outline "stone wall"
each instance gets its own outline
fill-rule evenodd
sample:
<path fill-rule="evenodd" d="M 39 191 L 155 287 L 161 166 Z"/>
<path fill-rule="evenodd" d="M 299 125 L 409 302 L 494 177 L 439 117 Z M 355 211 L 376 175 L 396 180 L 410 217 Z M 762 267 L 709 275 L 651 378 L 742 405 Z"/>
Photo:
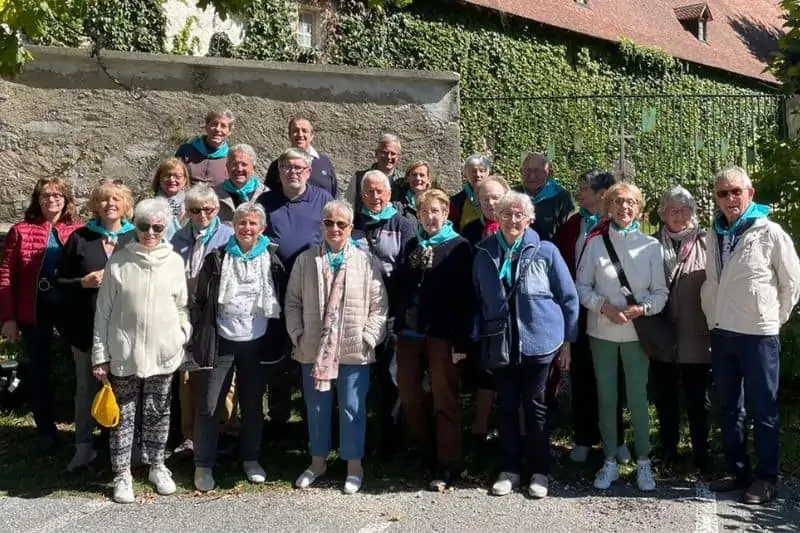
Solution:
<path fill-rule="evenodd" d="M 292 115 L 306 114 L 316 126 L 316 148 L 332 156 L 343 188 L 355 171 L 372 163 L 376 141 L 382 132 L 396 132 L 403 142 L 402 165 L 421 158 L 430 161 L 440 182 L 452 191 L 458 188 L 460 156 L 458 75 L 453 73 L 389 70 L 113 52 L 103 53 L 107 75 L 84 50 L 32 47 L 35 60 L 17 80 L 0 82 L 0 223 L 20 219 L 36 179 L 46 175 L 59 175 L 71 182 L 80 205 L 100 178 L 122 178 L 139 193 L 145 193 L 159 159 L 172 154 L 181 142 L 201 132 L 205 112 L 212 108 L 229 108 L 237 116 L 232 141 L 252 144 L 259 154 L 258 169 L 262 176 L 271 160 L 287 146 L 287 122 Z M 116 85 L 110 76 L 135 89 L 133 93 Z"/>

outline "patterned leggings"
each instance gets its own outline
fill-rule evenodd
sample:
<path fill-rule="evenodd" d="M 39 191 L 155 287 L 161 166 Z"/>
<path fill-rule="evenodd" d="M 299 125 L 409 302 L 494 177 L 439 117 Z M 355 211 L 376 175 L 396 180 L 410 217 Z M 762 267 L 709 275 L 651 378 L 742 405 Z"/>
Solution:
<path fill-rule="evenodd" d="M 146 378 L 140 378 L 135 376 L 121 377 L 109 375 L 110 382 L 120 409 L 120 422 L 117 427 L 111 429 L 109 441 L 112 470 L 116 474 L 130 471 L 131 455 L 136 423 L 137 405 L 142 405 L 141 422 L 142 463 L 154 465 L 163 463 L 170 425 L 171 383 L 172 375 L 157 375 Z"/>

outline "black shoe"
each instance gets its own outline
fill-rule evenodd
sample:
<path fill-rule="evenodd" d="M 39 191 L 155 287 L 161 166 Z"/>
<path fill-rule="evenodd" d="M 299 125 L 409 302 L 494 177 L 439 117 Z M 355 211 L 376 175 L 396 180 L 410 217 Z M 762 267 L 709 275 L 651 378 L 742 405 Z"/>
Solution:
<path fill-rule="evenodd" d="M 460 470 L 453 468 L 446 468 L 442 469 L 439 469 L 430 481 L 427 488 L 432 491 L 441 492 L 450 489 L 460 480 L 461 476 Z"/>
<path fill-rule="evenodd" d="M 777 490 L 775 484 L 769 482 L 764 480 L 756 480 L 748 489 L 742 497 L 742 502 L 746 504 L 760 505 L 768 503 L 775 499 L 777 495 Z"/>
<path fill-rule="evenodd" d="M 713 492 L 728 492 L 748 488 L 750 485 L 750 480 L 749 476 L 740 474 L 740 475 L 729 474 L 722 477 L 709 483 L 709 489 Z"/>

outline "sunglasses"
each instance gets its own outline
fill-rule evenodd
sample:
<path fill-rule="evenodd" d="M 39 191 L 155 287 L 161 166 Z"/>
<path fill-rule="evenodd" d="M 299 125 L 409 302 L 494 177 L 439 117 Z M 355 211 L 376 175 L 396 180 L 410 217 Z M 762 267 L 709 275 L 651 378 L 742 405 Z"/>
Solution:
<path fill-rule="evenodd" d="M 744 188 L 735 188 L 731 189 L 716 190 L 716 194 L 717 198 L 723 199 L 729 196 L 737 197 L 737 198 L 742 196 L 744 192 Z"/>
<path fill-rule="evenodd" d="M 197 215 L 201 213 L 201 212 L 207 215 L 211 214 L 215 211 L 215 207 L 204 207 L 202 208 L 190 208 L 189 211 L 192 214 Z"/>
<path fill-rule="evenodd" d="M 142 222 L 136 224 L 137 230 L 142 233 L 149 233 L 152 229 L 152 233 L 157 234 L 162 233 L 165 229 L 165 225 L 161 224 L 150 224 Z"/>
<path fill-rule="evenodd" d="M 332 228 L 335 226 L 342 230 L 347 229 L 350 225 L 348 222 L 340 220 L 335 221 L 331 219 L 323 219 L 323 223 L 326 228 Z"/>

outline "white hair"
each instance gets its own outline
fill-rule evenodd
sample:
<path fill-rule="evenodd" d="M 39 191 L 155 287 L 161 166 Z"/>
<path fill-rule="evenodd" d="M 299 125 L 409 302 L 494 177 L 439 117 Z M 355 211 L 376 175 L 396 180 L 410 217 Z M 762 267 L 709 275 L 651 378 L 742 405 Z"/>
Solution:
<path fill-rule="evenodd" d="M 737 166 L 729 166 L 718 171 L 714 179 L 715 186 L 725 180 L 741 182 L 743 188 L 752 189 L 752 183 L 751 179 L 744 168 Z"/>
<path fill-rule="evenodd" d="M 239 143 L 230 148 L 227 159 L 231 160 L 236 153 L 241 153 L 247 155 L 251 160 L 252 165 L 256 166 L 257 162 L 257 158 L 255 150 L 251 145 L 243 143 Z"/>
<path fill-rule="evenodd" d="M 151 223 L 162 222 L 166 225 L 170 225 L 172 218 L 172 211 L 166 199 L 161 197 L 143 199 L 136 204 L 134 211 L 134 220 L 147 222 Z"/>
<path fill-rule="evenodd" d="M 381 181 L 385 185 L 386 189 L 391 190 L 391 183 L 389 179 L 386 174 L 379 170 L 368 170 L 362 177 L 360 184 L 360 189 L 363 193 L 366 183 L 371 180 Z"/>
<path fill-rule="evenodd" d="M 529 195 L 514 191 L 509 191 L 500 199 L 495 209 L 496 213 L 501 214 L 513 206 L 521 208 L 525 215 L 529 217 L 531 221 L 535 221 L 535 209 Z"/>
<path fill-rule="evenodd" d="M 378 150 L 385 145 L 390 144 L 396 144 L 399 152 L 401 149 L 401 143 L 399 137 L 393 134 L 387 133 L 381 136 L 378 142 L 377 148 Z"/>
<path fill-rule="evenodd" d="M 473 154 L 466 158 L 462 167 L 462 175 L 466 175 L 466 172 L 469 167 L 481 167 L 485 168 L 488 172 L 492 172 L 493 167 L 491 159 L 487 156 L 483 154 Z"/>
<path fill-rule="evenodd" d="M 229 124 L 232 127 L 235 121 L 235 116 L 231 111 L 227 109 L 221 110 L 216 109 L 214 110 L 210 110 L 206 115 L 205 120 L 205 124 L 208 125 L 212 121 L 216 119 L 225 119 Z"/>
<path fill-rule="evenodd" d="M 692 210 L 692 219 L 696 218 L 697 205 L 695 200 L 689 191 L 680 185 L 676 185 L 664 192 L 660 199 L 658 212 L 663 222 L 665 219 L 667 206 L 671 204 L 676 204 L 688 207 Z"/>
<path fill-rule="evenodd" d="M 339 199 L 328 202 L 323 208 L 322 215 L 323 219 L 331 217 L 336 212 L 342 213 L 347 220 L 351 225 L 353 222 L 354 214 L 353 209 L 349 202 Z"/>
<path fill-rule="evenodd" d="M 259 203 L 244 202 L 237 207 L 234 211 L 233 218 L 233 225 L 235 226 L 240 219 L 248 215 L 254 214 L 259 218 L 261 227 L 266 227 L 266 214 L 264 209 Z"/>
<path fill-rule="evenodd" d="M 191 187 L 185 194 L 185 205 L 187 209 L 194 205 L 210 204 L 216 208 L 220 208 L 219 199 L 214 189 L 205 183 L 199 183 Z"/>
<path fill-rule="evenodd" d="M 301 149 L 292 147 L 286 150 L 280 155 L 278 159 L 279 165 L 282 165 L 288 161 L 298 159 L 304 161 L 306 165 L 310 167 L 313 161 L 312 157 L 307 153 Z"/>

